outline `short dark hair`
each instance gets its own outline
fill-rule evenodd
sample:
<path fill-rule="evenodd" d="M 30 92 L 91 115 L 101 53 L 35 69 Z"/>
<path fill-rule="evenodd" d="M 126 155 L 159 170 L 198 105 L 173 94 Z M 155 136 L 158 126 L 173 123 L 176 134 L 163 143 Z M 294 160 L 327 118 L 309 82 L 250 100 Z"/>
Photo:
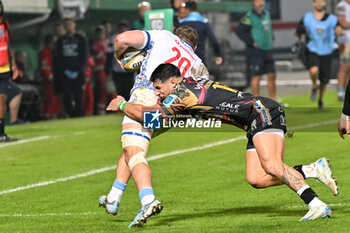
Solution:
<path fill-rule="evenodd" d="M 150 79 L 151 82 L 160 81 L 163 83 L 173 77 L 181 77 L 181 75 L 180 71 L 178 67 L 174 65 L 169 63 L 170 64 L 162 64 L 157 67 L 153 72 Z"/>
<path fill-rule="evenodd" d="M 198 11 L 197 2 L 198 1 L 193 0 L 190 0 L 186 1 L 182 3 L 184 5 L 182 6 L 190 10 L 191 11 Z"/>
<path fill-rule="evenodd" d="M 190 27 L 186 26 L 182 26 L 178 28 L 177 28 L 175 32 L 175 35 L 179 37 L 182 40 L 186 41 L 191 44 L 191 45 L 193 48 L 197 46 L 199 41 L 199 37 L 197 31 L 194 29 Z"/>
<path fill-rule="evenodd" d="M 55 35 L 49 34 L 45 36 L 44 41 L 45 46 L 49 45 L 54 42 L 55 37 L 53 36 Z"/>

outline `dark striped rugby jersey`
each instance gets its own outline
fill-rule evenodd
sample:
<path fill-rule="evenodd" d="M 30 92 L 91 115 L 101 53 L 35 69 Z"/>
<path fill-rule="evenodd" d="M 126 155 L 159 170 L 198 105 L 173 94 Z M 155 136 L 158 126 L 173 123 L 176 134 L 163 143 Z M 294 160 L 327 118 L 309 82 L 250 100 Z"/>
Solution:
<path fill-rule="evenodd" d="M 253 108 L 253 104 L 257 106 L 257 111 L 259 111 L 259 106 L 263 106 L 260 100 L 256 100 L 252 94 L 242 92 L 220 84 L 220 83 L 209 80 L 205 78 L 193 78 L 192 77 L 183 79 L 183 81 L 179 83 L 174 92 L 165 99 L 160 105 L 166 114 L 173 116 L 188 110 L 192 113 L 199 113 L 202 118 L 214 118 L 222 120 L 224 122 L 235 125 L 247 131 L 251 112 Z"/>

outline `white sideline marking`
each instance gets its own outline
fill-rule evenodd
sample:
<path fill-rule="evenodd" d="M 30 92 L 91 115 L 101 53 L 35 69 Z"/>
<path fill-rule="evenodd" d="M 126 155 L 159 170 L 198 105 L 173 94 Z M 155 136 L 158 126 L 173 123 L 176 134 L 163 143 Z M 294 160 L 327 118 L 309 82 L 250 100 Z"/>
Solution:
<path fill-rule="evenodd" d="M 56 216 L 79 216 L 98 215 L 105 215 L 105 213 L 103 212 L 84 212 L 82 213 L 51 213 L 31 214 L 24 214 L 20 213 L 12 214 L 0 214 L 0 217 L 37 217 Z M 299 205 L 295 206 L 280 206 L 280 209 L 284 209 L 286 208 L 293 209 L 306 208 L 306 205 Z M 341 206 L 350 206 L 350 203 L 337 203 L 333 204 L 329 204 L 330 207 Z"/>
<path fill-rule="evenodd" d="M 20 191 L 37 187 L 45 186 L 59 182 L 63 182 L 89 176 L 116 169 L 116 165 L 112 166 L 111 166 L 98 169 L 76 175 L 49 181 L 46 181 L 34 184 L 29 185 L 6 190 L 0 192 L 0 195 L 6 194 L 14 192 Z M 149 161 L 160 159 L 166 157 L 175 155 L 188 152 L 201 150 L 221 145 L 229 143 L 240 140 L 246 138 L 243 136 L 239 137 L 226 140 L 216 142 L 201 146 L 191 148 L 187 149 L 174 151 L 149 157 L 148 160 Z"/>
<path fill-rule="evenodd" d="M 33 188 L 38 187 L 45 186 L 59 182 L 63 182 L 93 175 L 115 169 L 116 165 L 111 166 L 98 169 L 92 170 L 88 172 L 79 174 L 76 175 L 49 181 L 46 181 L 38 183 L 6 190 L 0 192 L 0 195 L 6 194 Z M 152 156 L 147 159 L 149 161 L 160 159 L 166 157 L 184 153 L 189 152 L 201 150 L 229 143 L 247 138 L 244 136 L 234 138 L 204 145 L 196 147 L 165 153 L 158 155 Z M 336 122 L 336 120 L 328 121 L 317 123 L 296 127 L 291 127 L 290 130 L 293 130 L 306 128 L 310 128 L 322 125 L 332 124 Z"/>
<path fill-rule="evenodd" d="M 51 138 L 54 138 L 66 136 L 72 136 L 81 135 L 85 133 L 86 132 L 75 132 L 77 133 L 65 134 L 55 135 L 51 135 L 41 136 L 33 138 L 25 139 L 12 142 L 10 142 L 3 144 L 0 145 L 0 148 L 8 147 L 9 146 L 22 144 L 35 141 L 43 140 Z"/>
<path fill-rule="evenodd" d="M 303 129 L 312 128 L 314 127 L 326 125 L 338 123 L 339 119 L 337 120 L 332 120 L 316 123 L 309 124 L 304 126 L 300 126 L 292 127 L 288 128 L 288 130 L 296 130 Z M 336 132 L 335 130 L 334 132 Z"/>

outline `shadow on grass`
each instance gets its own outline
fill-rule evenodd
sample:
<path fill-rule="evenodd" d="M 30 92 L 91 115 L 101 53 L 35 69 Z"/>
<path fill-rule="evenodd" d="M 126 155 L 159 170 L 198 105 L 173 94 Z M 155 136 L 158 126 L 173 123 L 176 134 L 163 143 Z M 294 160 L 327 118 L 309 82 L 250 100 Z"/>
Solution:
<path fill-rule="evenodd" d="M 173 214 L 170 216 L 165 216 L 159 219 L 155 225 L 157 226 L 166 225 L 173 222 L 184 220 L 200 218 L 207 217 L 234 216 L 241 215 L 262 214 L 268 217 L 285 216 L 294 216 L 298 219 L 306 214 L 307 210 L 298 210 L 284 209 L 278 208 L 271 206 L 248 207 L 242 207 L 223 209 L 214 210 L 202 212 L 198 212 L 198 209 L 193 210 L 193 213 L 179 214 Z"/>

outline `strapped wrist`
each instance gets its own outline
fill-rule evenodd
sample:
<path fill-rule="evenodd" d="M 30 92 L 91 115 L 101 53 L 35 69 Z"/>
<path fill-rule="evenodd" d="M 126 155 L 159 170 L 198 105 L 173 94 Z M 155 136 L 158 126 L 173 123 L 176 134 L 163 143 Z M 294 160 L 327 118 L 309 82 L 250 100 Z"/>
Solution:
<path fill-rule="evenodd" d="M 342 119 L 346 120 L 350 120 L 350 116 L 346 115 L 343 113 L 342 112 L 341 117 Z"/>
<path fill-rule="evenodd" d="M 128 102 L 124 100 L 123 100 L 118 104 L 118 108 L 122 111 L 124 111 L 124 109 L 126 105 Z"/>

